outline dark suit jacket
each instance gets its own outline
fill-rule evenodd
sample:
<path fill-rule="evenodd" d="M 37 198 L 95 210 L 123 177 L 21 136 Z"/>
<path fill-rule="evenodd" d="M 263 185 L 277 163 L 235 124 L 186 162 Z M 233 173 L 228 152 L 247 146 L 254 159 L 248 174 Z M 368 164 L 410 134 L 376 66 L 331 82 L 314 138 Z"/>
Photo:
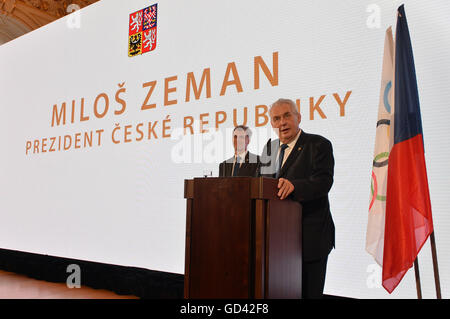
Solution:
<path fill-rule="evenodd" d="M 287 179 L 293 184 L 295 188 L 288 198 L 299 202 L 303 208 L 302 226 L 303 242 L 303 261 L 313 261 L 327 256 L 335 244 L 335 229 L 330 210 L 328 194 L 333 183 L 334 167 L 334 160 L 331 142 L 322 136 L 310 134 L 302 131 L 294 147 L 282 168 L 279 177 Z M 274 177 L 276 159 L 279 146 L 279 139 L 267 142 L 261 158 L 260 176 Z"/>
<path fill-rule="evenodd" d="M 258 169 L 260 162 L 260 157 L 247 151 L 247 153 L 245 160 L 240 167 L 238 172 L 238 176 L 242 176 L 257 177 L 258 175 Z M 219 177 L 228 177 L 232 176 L 233 165 L 234 161 L 234 156 L 229 159 L 219 164 Z"/>

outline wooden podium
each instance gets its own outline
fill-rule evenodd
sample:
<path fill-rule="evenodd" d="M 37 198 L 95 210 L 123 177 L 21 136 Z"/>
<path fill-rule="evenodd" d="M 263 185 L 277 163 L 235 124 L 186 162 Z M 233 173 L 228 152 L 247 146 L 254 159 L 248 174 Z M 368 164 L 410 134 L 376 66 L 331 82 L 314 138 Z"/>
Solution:
<path fill-rule="evenodd" d="M 184 297 L 189 298 L 301 298 L 302 274 L 302 217 L 300 204 L 286 199 L 282 201 L 277 198 L 277 180 L 272 178 L 228 177 L 224 178 L 196 178 L 192 180 L 185 180 L 185 197 L 187 201 L 185 267 Z"/>

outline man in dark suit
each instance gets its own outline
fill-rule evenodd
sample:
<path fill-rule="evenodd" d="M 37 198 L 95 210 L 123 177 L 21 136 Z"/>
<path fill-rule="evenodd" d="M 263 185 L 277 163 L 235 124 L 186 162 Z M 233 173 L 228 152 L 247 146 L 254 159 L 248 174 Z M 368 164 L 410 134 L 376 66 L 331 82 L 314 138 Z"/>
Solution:
<path fill-rule="evenodd" d="M 233 131 L 233 144 L 235 151 L 235 155 L 229 159 L 219 164 L 219 177 L 240 176 L 248 176 L 253 177 L 257 176 L 257 172 L 259 164 L 259 156 L 251 153 L 247 150 L 247 148 L 250 142 L 252 132 L 247 126 L 241 125 L 235 127 Z"/>
<path fill-rule="evenodd" d="M 280 99 L 271 106 L 269 111 L 271 123 L 279 138 L 266 144 L 261 160 L 260 176 L 279 178 L 278 187 L 278 195 L 281 200 L 288 198 L 299 202 L 303 206 L 302 225 L 303 258 L 302 273 L 302 290 L 303 298 L 322 298 L 325 278 L 328 255 L 334 246 L 335 240 L 335 229 L 330 210 L 328 194 L 333 183 L 334 165 L 334 160 L 331 142 L 324 137 L 304 132 L 299 127 L 301 117 L 293 101 L 286 99 Z"/>

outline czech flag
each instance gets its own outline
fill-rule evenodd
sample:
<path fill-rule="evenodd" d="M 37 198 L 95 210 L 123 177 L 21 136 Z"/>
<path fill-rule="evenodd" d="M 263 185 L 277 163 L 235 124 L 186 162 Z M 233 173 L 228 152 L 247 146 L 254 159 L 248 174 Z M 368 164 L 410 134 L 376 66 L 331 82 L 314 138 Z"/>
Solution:
<path fill-rule="evenodd" d="M 413 54 L 405 12 L 403 4 L 398 10 L 395 46 L 394 116 L 393 127 L 394 134 L 390 153 L 387 183 L 385 229 L 382 275 L 382 285 L 390 293 L 394 290 L 413 263 L 428 237 L 433 231 L 433 227 L 431 207 L 425 161 L 423 136 L 420 109 Z"/>

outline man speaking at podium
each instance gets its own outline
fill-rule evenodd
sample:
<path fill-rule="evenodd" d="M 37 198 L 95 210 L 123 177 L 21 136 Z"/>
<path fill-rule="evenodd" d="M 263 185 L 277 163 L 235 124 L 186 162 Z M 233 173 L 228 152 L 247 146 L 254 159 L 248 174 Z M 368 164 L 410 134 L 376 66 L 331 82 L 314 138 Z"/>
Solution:
<path fill-rule="evenodd" d="M 322 298 L 325 278 L 328 255 L 334 246 L 335 240 L 335 229 L 329 206 L 328 194 L 333 183 L 334 160 L 331 142 L 322 136 L 306 133 L 299 128 L 301 117 L 294 102 L 288 99 L 280 99 L 271 105 L 269 112 L 272 126 L 279 138 L 273 141 L 269 140 L 264 149 L 261 159 L 260 176 L 273 177 L 278 179 L 278 195 L 281 200 L 288 198 L 299 202 L 302 206 L 302 233 L 303 253 L 302 276 L 302 298 Z"/>
<path fill-rule="evenodd" d="M 233 144 L 235 151 L 235 155 L 229 159 L 219 164 L 219 177 L 241 176 L 256 177 L 259 164 L 259 156 L 251 153 L 247 150 L 248 145 L 250 142 L 252 132 L 247 126 L 241 125 L 235 127 L 233 131 Z"/>

